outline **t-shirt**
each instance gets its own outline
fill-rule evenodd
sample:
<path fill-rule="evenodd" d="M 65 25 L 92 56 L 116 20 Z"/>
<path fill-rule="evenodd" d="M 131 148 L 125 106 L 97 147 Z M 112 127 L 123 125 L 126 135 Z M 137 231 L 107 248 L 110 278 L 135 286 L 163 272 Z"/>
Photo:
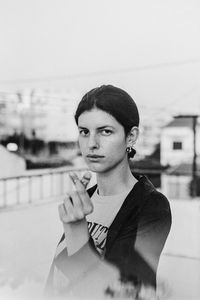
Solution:
<path fill-rule="evenodd" d="M 96 249 L 103 258 L 104 251 L 107 235 L 108 230 L 114 219 L 121 207 L 126 197 L 132 188 L 124 192 L 116 195 L 106 196 L 100 196 L 96 189 L 91 198 L 92 203 L 94 208 L 92 213 L 86 216 L 86 219 L 88 223 L 88 227 L 89 233 L 93 240 L 95 245 Z M 61 289 L 67 285 L 67 279 L 55 265 L 54 270 L 54 277 L 53 281 L 54 289 Z M 66 242 L 64 238 L 63 241 L 59 243 L 57 247 L 55 257 L 56 257 L 64 251 L 66 250 Z M 80 249 L 83 245 L 80 242 Z"/>
<path fill-rule="evenodd" d="M 130 191 L 127 191 L 116 195 L 104 196 L 100 196 L 97 191 L 97 188 L 91 198 L 92 203 L 94 208 L 92 213 L 86 216 L 88 217 L 86 217 L 88 224 L 88 228 L 90 235 L 92 238 L 96 247 L 96 249 L 102 256 L 104 251 L 107 235 L 108 230 L 118 212 L 122 205 L 126 197 Z"/>

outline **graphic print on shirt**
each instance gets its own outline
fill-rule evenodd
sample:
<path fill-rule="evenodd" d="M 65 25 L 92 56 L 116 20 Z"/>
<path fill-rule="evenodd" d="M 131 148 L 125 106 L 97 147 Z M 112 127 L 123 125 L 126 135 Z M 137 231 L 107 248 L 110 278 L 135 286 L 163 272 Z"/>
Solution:
<path fill-rule="evenodd" d="M 108 227 L 102 225 L 94 222 L 88 222 L 88 228 L 90 235 L 93 239 L 95 245 L 98 252 L 101 254 L 103 253 L 106 241 L 107 234 L 108 230 Z"/>

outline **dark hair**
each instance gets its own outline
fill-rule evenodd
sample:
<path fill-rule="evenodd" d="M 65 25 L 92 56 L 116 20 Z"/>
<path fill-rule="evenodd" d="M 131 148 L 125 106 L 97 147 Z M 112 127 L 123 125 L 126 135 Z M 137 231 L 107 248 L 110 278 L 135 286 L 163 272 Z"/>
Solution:
<path fill-rule="evenodd" d="M 139 115 L 137 105 L 129 94 L 123 90 L 117 87 L 110 85 L 103 85 L 93 89 L 84 95 L 79 104 L 76 111 L 75 116 L 75 121 L 78 126 L 78 119 L 81 114 L 86 111 L 89 111 L 96 107 L 97 108 L 102 110 L 108 113 L 114 117 L 124 128 L 126 136 L 130 131 L 133 126 L 139 126 Z M 133 149 L 134 154 L 129 153 L 129 157 L 133 157 L 136 151 Z"/>

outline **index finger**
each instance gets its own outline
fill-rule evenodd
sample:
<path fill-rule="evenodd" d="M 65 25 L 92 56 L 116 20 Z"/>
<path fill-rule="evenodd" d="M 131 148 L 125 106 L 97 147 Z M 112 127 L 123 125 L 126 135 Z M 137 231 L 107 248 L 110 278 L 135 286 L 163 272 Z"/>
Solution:
<path fill-rule="evenodd" d="M 92 176 L 90 172 L 88 171 L 86 172 L 85 172 L 81 180 L 81 183 L 85 186 L 83 187 L 87 188 L 87 184 L 88 185 L 90 181 Z"/>
<path fill-rule="evenodd" d="M 76 188 L 77 191 L 85 191 L 85 187 L 84 185 L 79 178 L 76 173 L 72 172 L 71 173 L 70 171 L 69 176 L 73 183 Z"/>
<path fill-rule="evenodd" d="M 79 178 L 76 173 L 72 172 L 69 173 L 69 176 L 76 187 L 76 183 L 79 181 L 84 187 L 86 189 L 89 182 L 91 178 L 92 177 L 90 172 L 88 171 L 86 172 L 85 172 L 81 180 Z"/>
<path fill-rule="evenodd" d="M 84 185 L 75 173 L 70 173 L 70 177 L 72 180 L 76 188 L 76 190 L 82 203 L 83 207 L 84 213 L 87 214 L 91 213 L 93 209 L 93 206 L 89 196 L 86 190 Z M 87 175 L 85 179 L 87 179 L 88 181 L 90 174 L 89 176 Z"/>

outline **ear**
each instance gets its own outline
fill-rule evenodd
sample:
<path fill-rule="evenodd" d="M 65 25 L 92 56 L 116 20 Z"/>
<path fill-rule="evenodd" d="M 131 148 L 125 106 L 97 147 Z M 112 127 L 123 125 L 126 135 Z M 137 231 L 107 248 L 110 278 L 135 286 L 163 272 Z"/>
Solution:
<path fill-rule="evenodd" d="M 133 126 L 128 134 L 126 138 L 127 146 L 128 147 L 133 147 L 133 146 L 136 142 L 138 138 L 139 134 L 139 128 L 137 126 Z"/>

